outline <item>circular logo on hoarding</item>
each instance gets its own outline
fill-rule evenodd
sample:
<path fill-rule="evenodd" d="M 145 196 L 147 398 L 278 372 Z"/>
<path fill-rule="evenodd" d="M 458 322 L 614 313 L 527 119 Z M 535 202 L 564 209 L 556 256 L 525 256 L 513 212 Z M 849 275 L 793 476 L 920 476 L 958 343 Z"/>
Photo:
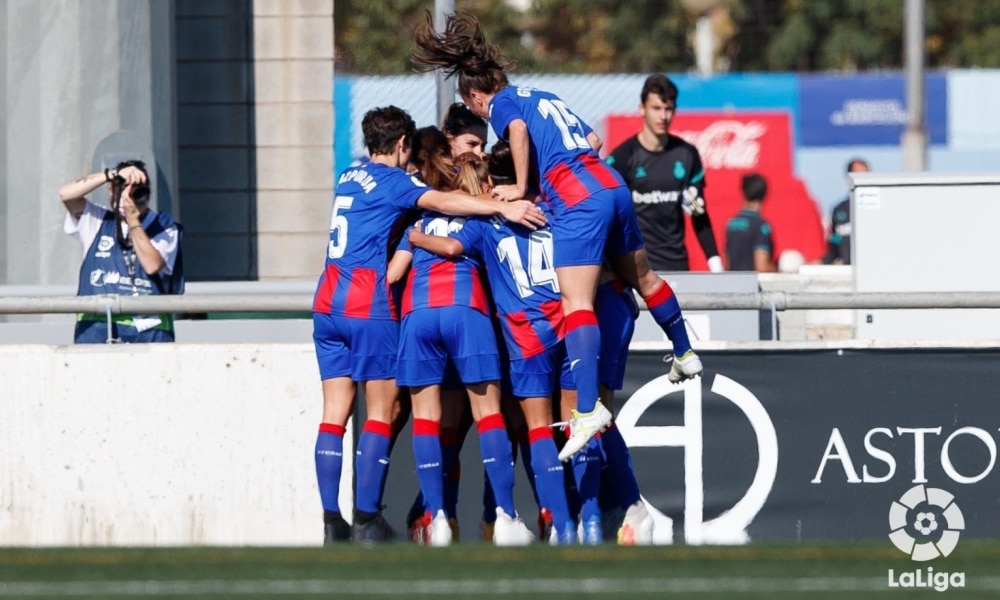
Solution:
<path fill-rule="evenodd" d="M 927 488 L 923 485 L 918 485 L 905 492 L 898 500 L 893 502 L 889 511 L 890 539 L 897 548 L 908 555 L 915 561 L 927 561 L 940 557 L 946 557 L 953 551 L 965 526 L 963 514 L 955 502 L 953 494 L 938 488 Z"/>

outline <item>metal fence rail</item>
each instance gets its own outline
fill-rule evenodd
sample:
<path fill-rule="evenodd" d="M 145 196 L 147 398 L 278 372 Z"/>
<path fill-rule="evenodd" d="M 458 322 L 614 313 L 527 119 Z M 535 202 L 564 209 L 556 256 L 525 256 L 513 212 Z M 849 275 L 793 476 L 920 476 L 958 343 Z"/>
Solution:
<path fill-rule="evenodd" d="M 76 296 L 14 296 L 0 297 L 0 314 L 35 314 L 80 313 L 108 314 L 195 313 L 244 313 L 261 312 L 288 313 L 311 312 L 312 294 L 290 294 L 205 294 L 177 296 L 126 296 L 114 295 Z M 987 309 L 1000 308 L 1000 292 L 922 293 L 833 293 L 767 291 L 756 293 L 678 293 L 678 299 L 685 310 L 757 310 L 780 311 L 816 309 Z"/>

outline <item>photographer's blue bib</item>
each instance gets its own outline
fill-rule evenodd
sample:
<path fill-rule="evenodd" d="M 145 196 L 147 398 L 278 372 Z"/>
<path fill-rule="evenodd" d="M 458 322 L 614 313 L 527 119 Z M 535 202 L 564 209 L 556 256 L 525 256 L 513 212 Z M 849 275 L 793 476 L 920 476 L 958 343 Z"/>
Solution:
<path fill-rule="evenodd" d="M 184 281 L 181 248 L 183 233 L 182 227 L 168 215 L 151 210 L 142 218 L 142 226 L 151 240 L 172 226 L 178 229 L 178 249 L 173 271 L 169 276 L 149 275 L 143 269 L 133 249 L 124 249 L 117 241 L 117 224 L 114 212 L 106 211 L 97 235 L 87 251 L 80 270 L 78 295 L 147 295 L 180 294 L 184 293 Z M 75 343 L 104 343 L 111 340 L 129 343 L 174 342 L 173 318 L 171 314 L 144 315 L 111 315 L 112 330 L 109 336 L 107 314 L 79 314 L 74 339 Z"/>

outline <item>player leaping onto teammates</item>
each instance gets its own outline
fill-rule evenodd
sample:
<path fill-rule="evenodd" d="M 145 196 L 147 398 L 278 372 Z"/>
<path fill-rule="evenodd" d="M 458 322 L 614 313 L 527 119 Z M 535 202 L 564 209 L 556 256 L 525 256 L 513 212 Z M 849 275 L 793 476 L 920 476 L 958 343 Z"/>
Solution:
<path fill-rule="evenodd" d="M 610 423 L 613 414 L 598 400 L 598 361 L 601 339 L 594 311 L 594 299 L 606 246 L 616 271 L 643 296 L 651 314 L 672 342 L 674 356 L 668 378 L 675 383 L 701 374 L 703 364 L 691 348 L 679 304 L 670 286 L 650 269 L 628 188 L 618 173 L 602 161 L 597 153 L 602 143 L 598 135 L 554 94 L 534 89 L 509 86 L 506 70 L 514 64 L 502 56 L 498 46 L 487 44 L 479 19 L 464 10 L 447 17 L 444 31 L 436 32 L 430 12 L 414 32 L 415 47 L 410 59 L 420 71 L 443 69 L 448 76 L 458 75 L 458 93 L 475 114 L 489 120 L 496 135 L 510 144 L 515 163 L 516 183 L 495 188 L 493 195 L 506 201 L 525 198 L 531 171 L 539 176 L 542 195 L 551 206 L 555 269 L 566 320 L 565 343 L 578 393 L 578 404 L 571 420 L 571 434 L 559 457 L 567 461 Z"/>
<path fill-rule="evenodd" d="M 316 442 L 315 463 L 324 516 L 326 543 L 348 539 L 382 541 L 394 538 L 395 533 L 380 513 L 382 490 L 388 466 L 392 419 L 397 409 L 398 393 L 395 380 L 399 329 L 398 317 L 386 279 L 388 244 L 393 225 L 411 209 L 418 207 L 455 215 L 499 216 L 532 228 L 545 223 L 544 214 L 530 202 L 502 203 L 461 193 L 436 191 L 403 170 L 410 158 L 415 123 L 404 110 L 391 106 L 368 111 L 361 124 L 371 161 L 345 170 L 337 179 L 325 268 L 318 282 L 313 304 L 314 338 L 324 398 L 323 415 Z M 343 458 L 343 436 L 359 381 L 364 387 L 368 417 L 357 444 L 355 511 L 352 532 L 340 513 L 338 497 Z"/>

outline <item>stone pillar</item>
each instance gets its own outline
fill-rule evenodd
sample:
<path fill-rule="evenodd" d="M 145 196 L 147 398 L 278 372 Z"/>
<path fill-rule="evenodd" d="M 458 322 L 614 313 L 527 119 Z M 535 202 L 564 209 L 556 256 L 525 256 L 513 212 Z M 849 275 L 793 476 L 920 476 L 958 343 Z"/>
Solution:
<path fill-rule="evenodd" d="M 253 0 L 254 64 L 257 187 L 258 279 L 310 279 L 316 277 L 322 268 L 329 225 L 333 184 L 333 0 Z"/>
<path fill-rule="evenodd" d="M 176 183 L 176 145 L 174 139 L 173 3 L 154 0 L 0 0 L 0 106 L 0 282 L 11 284 L 76 283 L 82 252 L 77 243 L 61 232 L 65 211 L 58 197 L 58 188 L 64 183 L 131 155 L 148 162 L 154 191 L 152 201 L 158 209 L 173 212 Z M 106 192 L 97 189 L 93 200 L 107 202 Z"/>

